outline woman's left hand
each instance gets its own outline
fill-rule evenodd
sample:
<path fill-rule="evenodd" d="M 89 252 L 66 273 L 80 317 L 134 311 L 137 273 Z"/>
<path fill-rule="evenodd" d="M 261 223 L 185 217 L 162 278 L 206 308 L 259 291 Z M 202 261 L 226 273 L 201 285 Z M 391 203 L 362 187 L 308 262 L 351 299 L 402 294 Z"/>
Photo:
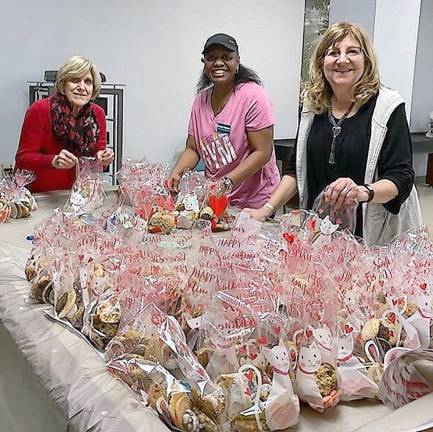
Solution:
<path fill-rule="evenodd" d="M 113 160 L 114 158 L 114 153 L 112 149 L 110 148 L 106 148 L 103 150 L 99 150 L 96 154 L 97 159 L 105 166 L 109 165 Z"/>
<path fill-rule="evenodd" d="M 328 186 L 325 191 L 324 196 L 326 201 L 332 205 L 337 209 L 344 207 L 347 207 L 355 205 L 360 201 L 364 201 L 369 197 L 365 198 L 366 192 L 364 186 L 358 186 L 352 179 L 348 178 L 339 178 Z"/>

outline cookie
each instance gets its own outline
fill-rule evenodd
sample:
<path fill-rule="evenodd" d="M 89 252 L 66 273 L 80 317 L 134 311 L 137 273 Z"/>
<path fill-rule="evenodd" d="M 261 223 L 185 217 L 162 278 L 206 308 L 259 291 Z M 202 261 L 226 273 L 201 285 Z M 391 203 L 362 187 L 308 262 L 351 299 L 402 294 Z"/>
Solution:
<path fill-rule="evenodd" d="M 377 336 L 378 332 L 379 332 L 380 320 L 376 318 L 373 318 L 366 322 L 361 331 L 361 337 L 364 342 L 365 342 L 372 339 Z"/>
<path fill-rule="evenodd" d="M 323 362 L 315 373 L 316 381 L 320 394 L 324 397 L 329 395 L 333 391 L 337 391 L 338 389 L 337 375 L 336 368 L 327 362 Z"/>
<path fill-rule="evenodd" d="M 33 278 L 31 288 L 31 297 L 37 301 L 37 302 L 42 303 L 44 302 L 44 298 L 43 294 L 48 285 L 51 284 L 51 279 L 47 273 L 45 272 L 40 272 L 42 273 L 38 274 Z"/>
<path fill-rule="evenodd" d="M 211 221 L 213 219 L 214 213 L 211 207 L 205 206 L 199 213 L 199 218 L 205 220 Z"/>
<path fill-rule="evenodd" d="M 216 389 L 213 393 L 205 395 L 200 395 L 197 389 L 193 389 L 191 395 L 194 406 L 207 415 L 211 419 L 219 425 L 221 417 L 225 410 L 226 405 L 226 401 L 222 389 Z"/>
<path fill-rule="evenodd" d="M 75 291 L 71 291 L 69 292 L 65 292 L 61 294 L 57 302 L 56 308 L 56 312 L 60 320 L 61 319 L 66 317 L 66 316 L 71 310 L 74 306 L 75 305 L 76 295 Z"/>
<path fill-rule="evenodd" d="M 189 398 L 185 392 L 176 392 L 169 395 L 169 409 L 170 415 L 174 425 L 180 429 L 184 430 L 184 426 L 183 422 L 184 418 L 184 415 L 187 410 L 191 412 L 195 416 L 191 410 L 192 406 Z"/>
<path fill-rule="evenodd" d="M 416 303 L 412 302 L 408 302 L 405 312 L 405 314 L 408 318 L 412 316 L 418 309 L 418 307 Z"/>
<path fill-rule="evenodd" d="M 99 317 L 99 320 L 104 323 L 115 324 L 120 323 L 121 313 L 120 302 L 116 299 L 112 297 L 108 300 L 101 302 L 96 308 L 96 313 Z"/>
<path fill-rule="evenodd" d="M 3 200 L 0 200 L 0 223 L 5 223 L 9 218 L 10 217 L 11 209 L 10 204 Z"/>
<path fill-rule="evenodd" d="M 175 218 L 173 214 L 163 210 L 161 210 L 154 213 L 150 219 L 148 223 L 148 231 L 152 233 L 157 233 L 168 234 L 175 230 L 176 226 L 176 222 Z"/>

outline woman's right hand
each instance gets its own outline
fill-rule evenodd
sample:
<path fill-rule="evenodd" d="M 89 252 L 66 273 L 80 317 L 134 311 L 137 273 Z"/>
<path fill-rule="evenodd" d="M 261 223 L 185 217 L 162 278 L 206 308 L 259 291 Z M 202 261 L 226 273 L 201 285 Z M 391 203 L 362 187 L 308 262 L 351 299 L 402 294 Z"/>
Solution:
<path fill-rule="evenodd" d="M 256 209 L 246 208 L 242 211 L 244 211 L 247 213 L 255 220 L 263 222 L 265 221 L 271 216 L 272 212 L 269 208 L 265 207 L 263 207 Z"/>
<path fill-rule="evenodd" d="M 51 163 L 54 168 L 59 169 L 69 169 L 74 167 L 78 162 L 78 158 L 72 153 L 64 149 L 60 152 L 60 153 L 53 158 Z"/>
<path fill-rule="evenodd" d="M 178 171 L 173 170 L 168 178 L 166 179 L 165 184 L 170 192 L 173 192 L 178 193 L 179 191 L 179 184 L 181 180 L 182 174 L 177 172 Z"/>

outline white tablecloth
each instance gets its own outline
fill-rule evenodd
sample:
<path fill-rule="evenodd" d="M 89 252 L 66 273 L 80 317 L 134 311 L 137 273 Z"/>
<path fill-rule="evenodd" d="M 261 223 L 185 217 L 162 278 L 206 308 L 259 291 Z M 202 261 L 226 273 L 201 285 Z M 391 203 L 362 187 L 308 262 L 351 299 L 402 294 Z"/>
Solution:
<path fill-rule="evenodd" d="M 0 227 L 0 257 L 7 249 L 9 257 L 0 266 L 0 431 L 11 432 L 59 432 L 63 431 L 150 432 L 168 430 L 150 409 L 142 406 L 128 389 L 109 375 L 97 353 L 80 338 L 58 323 L 48 320 L 43 313 L 45 306 L 37 306 L 26 303 L 28 288 L 22 269 L 31 244 L 25 237 L 33 232 L 33 227 L 51 213 L 53 208 L 64 201 L 66 197 L 55 195 L 38 197 L 40 207 L 28 220 L 12 220 Z M 433 393 L 396 411 L 373 401 L 361 401 L 349 404 L 341 404 L 323 415 L 303 406 L 300 424 L 292 430 L 299 432 L 404 432 L 423 430 L 433 426 Z M 114 195 L 108 195 L 108 202 L 114 202 Z"/>

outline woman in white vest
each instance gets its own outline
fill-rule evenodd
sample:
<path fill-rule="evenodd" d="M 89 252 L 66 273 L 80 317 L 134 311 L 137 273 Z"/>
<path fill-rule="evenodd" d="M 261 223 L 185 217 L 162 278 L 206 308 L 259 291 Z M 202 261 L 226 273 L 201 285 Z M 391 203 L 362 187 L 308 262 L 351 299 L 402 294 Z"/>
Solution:
<path fill-rule="evenodd" d="M 310 61 L 309 78 L 306 86 L 295 148 L 284 176 L 266 204 L 260 209 L 248 210 L 255 219 L 265 220 L 298 192 L 301 208 L 311 209 L 315 199 L 326 186 L 325 199 L 337 208 L 359 204 L 357 211 L 356 235 L 363 237 L 368 244 L 385 244 L 404 231 L 417 228 L 423 224 L 417 193 L 414 184 L 411 140 L 403 100 L 397 93 L 381 85 L 375 52 L 371 40 L 365 31 L 356 24 L 336 23 L 325 32 Z"/>

